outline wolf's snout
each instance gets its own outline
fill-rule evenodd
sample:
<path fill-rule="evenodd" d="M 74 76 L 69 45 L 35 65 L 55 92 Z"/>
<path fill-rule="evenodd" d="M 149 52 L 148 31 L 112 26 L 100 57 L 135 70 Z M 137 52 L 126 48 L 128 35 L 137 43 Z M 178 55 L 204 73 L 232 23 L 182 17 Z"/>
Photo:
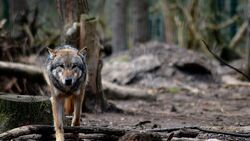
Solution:
<path fill-rule="evenodd" d="M 72 85 L 72 79 L 70 78 L 66 79 L 65 80 L 65 85 L 69 86 Z"/>

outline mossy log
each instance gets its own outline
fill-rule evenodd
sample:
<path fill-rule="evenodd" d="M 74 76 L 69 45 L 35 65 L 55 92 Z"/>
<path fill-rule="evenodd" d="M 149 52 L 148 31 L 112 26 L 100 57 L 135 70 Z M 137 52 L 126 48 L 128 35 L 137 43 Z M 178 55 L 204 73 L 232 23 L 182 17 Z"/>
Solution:
<path fill-rule="evenodd" d="M 50 104 L 49 99 L 48 97 L 40 96 L 20 95 L 12 94 L 0 93 L 0 132 L 2 132 L 12 128 L 24 125 L 33 124 L 49 124 L 52 122 L 52 118 L 50 110 Z"/>

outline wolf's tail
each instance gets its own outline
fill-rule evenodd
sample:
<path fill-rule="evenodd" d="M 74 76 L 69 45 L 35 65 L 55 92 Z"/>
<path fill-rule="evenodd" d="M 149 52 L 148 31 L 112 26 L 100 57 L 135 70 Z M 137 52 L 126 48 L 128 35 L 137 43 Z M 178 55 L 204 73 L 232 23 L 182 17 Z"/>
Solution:
<path fill-rule="evenodd" d="M 74 109 L 73 98 L 73 96 L 70 96 L 66 98 L 65 101 L 64 105 L 65 113 L 65 114 L 69 114 L 68 115 L 73 113 Z"/>

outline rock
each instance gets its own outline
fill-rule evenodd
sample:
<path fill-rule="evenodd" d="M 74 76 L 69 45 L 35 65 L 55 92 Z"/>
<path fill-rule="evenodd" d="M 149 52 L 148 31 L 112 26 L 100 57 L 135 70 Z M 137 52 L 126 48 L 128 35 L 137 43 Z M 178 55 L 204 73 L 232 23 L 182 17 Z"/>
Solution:
<path fill-rule="evenodd" d="M 124 85 L 128 84 L 140 73 L 144 73 L 149 72 L 155 70 L 159 68 L 161 64 L 158 59 L 158 58 L 152 55 L 143 55 L 136 58 L 130 62 L 126 62 L 118 61 L 106 64 L 104 66 L 102 74 L 105 79 L 106 77 L 109 81 Z"/>
<path fill-rule="evenodd" d="M 221 79 L 217 75 L 217 69 L 219 65 L 217 62 L 212 61 L 206 57 L 199 53 L 182 48 L 168 45 L 163 43 L 155 42 L 148 42 L 150 43 L 143 44 L 128 51 L 123 52 L 119 54 L 116 54 L 107 59 L 107 60 L 104 64 L 102 75 L 103 79 L 112 82 L 116 83 L 120 85 L 128 85 L 136 87 L 159 88 L 167 88 L 172 87 L 177 85 L 178 81 L 192 84 L 198 81 L 206 83 L 213 83 Z"/>

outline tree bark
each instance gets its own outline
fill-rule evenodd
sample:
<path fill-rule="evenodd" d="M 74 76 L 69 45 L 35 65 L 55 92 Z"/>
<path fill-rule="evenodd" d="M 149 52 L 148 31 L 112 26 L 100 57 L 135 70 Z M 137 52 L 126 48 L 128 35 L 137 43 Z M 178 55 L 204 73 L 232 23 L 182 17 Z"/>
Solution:
<path fill-rule="evenodd" d="M 9 19 L 8 20 L 10 33 L 11 37 L 17 38 L 15 37 L 25 36 L 25 34 L 22 28 L 20 30 L 20 25 L 23 26 L 28 23 L 27 14 L 28 9 L 28 5 L 26 0 L 10 0 L 8 1 L 9 9 L 8 14 Z"/>
<path fill-rule="evenodd" d="M 87 47 L 87 55 L 88 75 L 88 81 L 85 93 L 85 96 L 83 104 L 83 110 L 90 111 L 103 111 L 101 110 L 102 108 L 101 107 L 105 106 L 104 101 L 104 96 L 102 92 L 103 91 L 98 90 L 98 78 L 97 80 L 98 74 L 98 69 L 101 62 L 100 57 L 100 50 L 101 46 L 98 39 L 97 35 L 96 26 L 96 19 L 93 19 L 89 20 L 87 15 L 82 15 L 80 21 L 80 47 L 78 48 L 82 48 Z"/>
<path fill-rule="evenodd" d="M 40 96 L 36 96 L 20 95 L 12 94 L 0 93 L 0 108 L 1 106 L 0 113 L 0 132 L 16 127 L 23 125 L 32 124 L 46 124 L 51 123 L 52 119 L 52 117 L 48 111 L 50 111 L 50 102 L 48 97 Z"/>
<path fill-rule="evenodd" d="M 126 33 L 126 17 L 127 1 L 125 0 L 115 0 L 114 5 L 113 19 L 112 32 L 113 30 L 112 40 L 113 48 L 114 52 L 116 52 L 127 49 L 127 45 L 126 38 L 127 40 Z"/>
<path fill-rule="evenodd" d="M 148 27 L 148 4 L 147 0 L 132 0 L 131 3 L 132 3 L 133 19 L 133 42 L 134 44 L 141 43 L 145 42 L 149 40 Z"/>
<path fill-rule="evenodd" d="M 250 0 L 248 0 L 247 13 L 247 20 L 248 24 L 247 29 L 247 36 L 246 51 L 246 57 L 247 55 L 246 59 L 247 57 L 246 66 L 246 72 L 249 77 L 250 75 Z"/>
<path fill-rule="evenodd" d="M 172 14 L 170 9 L 169 7 L 170 3 L 167 2 L 169 1 L 164 0 L 162 1 L 161 2 L 161 7 L 164 18 L 165 30 L 165 37 L 166 43 L 171 45 L 174 44 L 174 38 L 173 40 L 174 32 L 174 28 L 173 24 L 174 24 L 173 22 L 174 20 L 172 16 L 170 15 Z"/>
<path fill-rule="evenodd" d="M 21 22 L 18 20 L 24 20 L 22 19 L 21 19 L 26 10 L 28 10 L 28 5 L 26 1 L 27 0 L 9 0 L 9 15 L 10 19 L 8 20 L 10 20 L 12 24 L 16 22 Z M 16 21 L 17 20 L 19 21 Z"/>
<path fill-rule="evenodd" d="M 93 112 L 102 112 L 111 110 L 113 109 L 109 109 L 112 107 L 107 101 L 102 89 L 101 69 L 103 64 L 102 59 L 100 55 L 100 50 L 102 47 L 99 41 L 98 37 L 98 33 L 96 27 L 96 20 L 95 18 L 91 18 L 86 15 L 82 15 L 81 17 L 80 24 L 80 48 L 88 47 L 87 48 L 87 56 L 88 76 L 88 81 L 85 93 L 85 96 L 83 104 L 83 109 L 84 111 Z"/>
<path fill-rule="evenodd" d="M 76 34 L 69 36 L 67 34 L 67 30 L 71 27 L 73 27 L 74 22 L 79 22 L 80 18 L 80 15 L 84 13 L 88 13 L 89 9 L 88 8 L 88 4 L 87 0 L 57 0 L 57 8 L 60 19 L 61 35 L 61 42 L 64 43 L 70 44 L 76 47 L 80 46 L 79 45 L 79 32 L 73 32 Z M 72 37 L 69 39 L 67 39 L 67 37 Z"/>

